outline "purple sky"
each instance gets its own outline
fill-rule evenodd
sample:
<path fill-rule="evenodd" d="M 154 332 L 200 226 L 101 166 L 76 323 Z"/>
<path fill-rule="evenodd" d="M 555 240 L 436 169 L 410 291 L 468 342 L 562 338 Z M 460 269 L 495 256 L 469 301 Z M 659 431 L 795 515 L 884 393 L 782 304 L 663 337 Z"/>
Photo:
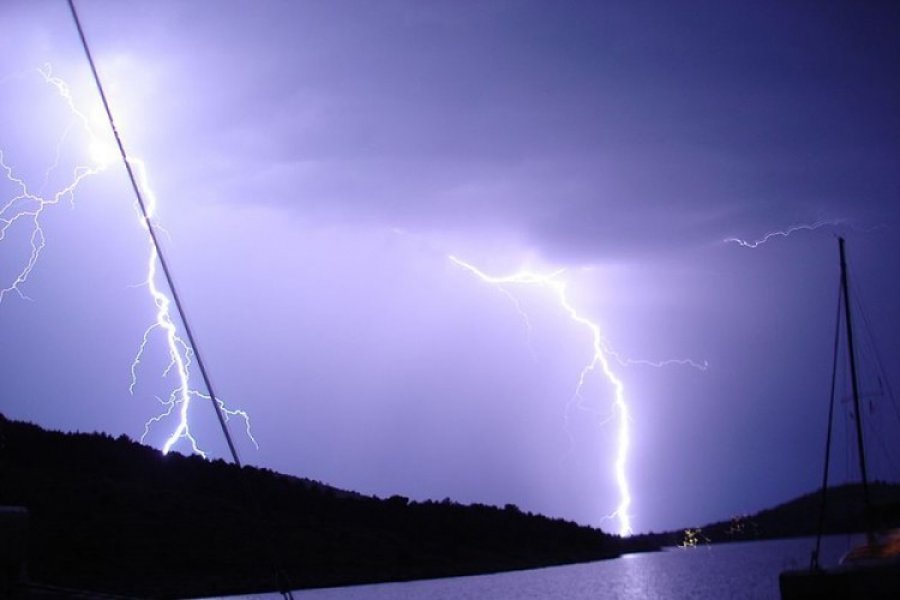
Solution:
<path fill-rule="evenodd" d="M 900 428 L 897 409 L 872 373 L 876 354 L 893 384 L 900 385 L 900 77 L 900 10 L 892 2 L 748 3 L 693 2 L 674 10 L 668 2 L 155 2 L 142 4 L 80 0 L 79 9 L 127 149 L 146 161 L 159 204 L 165 249 L 219 394 L 229 405 L 250 412 L 259 450 L 232 423 L 244 461 L 375 495 L 508 504 L 614 530 L 618 493 L 614 473 L 618 419 L 611 385 L 594 375 L 577 407 L 571 398 L 591 351 L 591 332 L 569 318 L 550 289 L 524 285 L 490 286 L 447 259 L 451 253 L 498 277 L 526 268 L 559 275 L 573 308 L 598 325 L 608 346 L 627 359 L 708 361 L 708 369 L 611 364 L 630 409 L 631 448 L 625 468 L 633 496 L 631 519 L 637 532 L 685 526 L 757 510 L 815 488 L 820 477 L 838 276 L 836 233 L 844 234 L 873 337 L 862 348 L 869 421 L 885 430 Z M 75 201 L 48 208 L 43 217 L 47 248 L 22 290 L 31 300 L 8 293 L 0 304 L 0 411 L 47 427 L 139 436 L 169 390 L 164 346 L 149 345 L 133 397 L 129 392 L 131 362 L 155 311 L 144 286 L 147 248 L 124 171 L 118 162 L 80 184 Z M 75 122 L 43 191 L 57 190 L 90 155 L 83 130 L 37 70 L 46 63 L 71 86 L 74 101 L 100 132 L 106 125 L 66 4 L 61 1 L 5 1 L 0 9 L 0 145 L 5 163 L 37 190 L 57 156 L 57 140 Z M 9 285 L 27 257 L 29 230 L 11 227 L 0 243 L 0 288 Z M 874 435 L 870 445 L 875 476 L 897 479 L 900 437 Z M 197 440 L 216 457 L 225 453 L 209 404 L 193 406 Z M 825 222 L 749 249 L 724 239 L 759 240 L 772 231 Z M 145 440 L 160 447 L 171 428 L 161 422 Z M 840 451 L 835 473 L 844 478 L 852 458 Z M 15 196 L 14 187 L 0 182 L 0 204 Z"/>

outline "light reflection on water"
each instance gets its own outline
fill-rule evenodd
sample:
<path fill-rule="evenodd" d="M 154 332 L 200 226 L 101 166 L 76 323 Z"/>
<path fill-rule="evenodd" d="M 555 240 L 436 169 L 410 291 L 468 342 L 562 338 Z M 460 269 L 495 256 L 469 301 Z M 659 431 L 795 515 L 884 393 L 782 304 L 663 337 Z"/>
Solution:
<path fill-rule="evenodd" d="M 808 566 L 813 539 L 799 539 L 725 544 L 684 549 L 668 549 L 661 552 L 629 555 L 613 560 L 500 574 L 303 591 L 294 593 L 295 600 L 602 600 L 643 600 L 647 599 L 696 600 L 718 600 L 724 598 L 739 600 L 769 600 L 778 598 L 778 574 L 783 570 Z M 848 547 L 847 536 L 833 536 L 825 539 L 821 562 L 826 565 L 835 564 Z M 281 600 L 280 594 L 234 597 L 249 600 Z"/>

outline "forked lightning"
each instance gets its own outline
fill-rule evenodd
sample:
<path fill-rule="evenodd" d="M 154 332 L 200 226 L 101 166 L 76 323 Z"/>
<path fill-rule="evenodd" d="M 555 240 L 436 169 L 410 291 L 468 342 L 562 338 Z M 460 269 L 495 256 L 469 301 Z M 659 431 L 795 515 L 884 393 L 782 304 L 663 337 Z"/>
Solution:
<path fill-rule="evenodd" d="M 0 303 L 12 292 L 24 299 L 28 298 L 23 289 L 37 264 L 46 245 L 43 221 L 45 211 L 67 198 L 74 200 L 76 190 L 88 178 L 102 173 L 119 157 L 111 143 L 98 135 L 87 116 L 76 107 L 68 84 L 53 74 L 49 65 L 38 70 L 43 80 L 56 91 L 71 113 L 72 120 L 58 143 L 56 160 L 48 169 L 39 187 L 35 188 L 19 175 L 7 156 L 0 149 L 0 166 L 12 189 L 11 196 L 0 205 L 0 242 L 4 242 L 15 229 L 24 229 L 30 244 L 28 256 L 9 283 L 0 289 Z M 160 332 L 168 358 L 168 364 L 163 373 L 163 377 L 174 375 L 176 382 L 167 397 L 160 400 L 164 410 L 146 421 L 141 440 L 145 440 L 154 425 L 174 419 L 174 426 L 161 447 L 166 454 L 180 441 L 184 440 L 195 453 L 206 456 L 190 429 L 190 412 L 192 400 L 199 397 L 209 399 L 208 395 L 190 386 L 190 374 L 193 352 L 181 335 L 171 312 L 171 299 L 157 284 L 158 255 L 155 247 L 151 242 L 144 282 L 156 309 L 154 322 L 146 329 L 131 368 L 132 381 L 129 389 L 133 393 L 137 384 L 139 366 L 156 334 Z M 88 141 L 86 149 L 90 157 L 90 164 L 74 166 L 70 181 L 49 195 L 43 191 L 52 173 L 60 168 L 58 164 L 62 149 L 74 127 L 80 128 Z M 145 163 L 139 159 L 130 158 L 129 163 L 138 176 L 141 189 L 147 201 L 148 219 L 154 216 L 157 203 L 156 197 L 149 184 Z M 243 420 L 247 436 L 256 445 L 250 426 L 249 416 L 244 411 L 227 408 L 218 400 L 226 419 L 236 416 Z M 148 222 L 140 215 L 141 225 L 147 230 Z"/>
<path fill-rule="evenodd" d="M 623 382 L 612 369 L 611 359 L 624 366 L 635 364 L 658 367 L 670 365 L 684 365 L 705 371 L 709 364 L 686 359 L 678 359 L 654 362 L 655 361 L 625 359 L 611 349 L 603 337 L 598 324 L 579 313 L 569 300 L 566 282 L 562 277 L 564 269 L 545 274 L 524 270 L 505 276 L 490 275 L 471 264 L 451 255 L 449 259 L 481 280 L 496 287 L 511 300 L 530 330 L 531 323 L 519 300 L 507 287 L 517 285 L 531 285 L 548 289 L 559 305 L 571 320 L 587 329 L 591 335 L 591 355 L 581 369 L 572 398 L 573 402 L 581 399 L 583 390 L 590 375 L 598 371 L 605 377 L 613 391 L 613 409 L 618 425 L 613 470 L 619 496 L 618 505 L 609 517 L 617 520 L 620 535 L 629 535 L 633 532 L 630 511 L 632 496 L 627 473 L 627 463 L 631 440 L 630 427 L 630 413 Z"/>

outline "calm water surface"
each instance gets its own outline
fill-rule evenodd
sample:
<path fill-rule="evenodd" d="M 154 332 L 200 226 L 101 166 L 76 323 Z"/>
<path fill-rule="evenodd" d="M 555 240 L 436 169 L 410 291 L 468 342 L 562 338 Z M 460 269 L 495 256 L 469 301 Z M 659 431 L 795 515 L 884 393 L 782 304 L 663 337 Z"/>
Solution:
<path fill-rule="evenodd" d="M 783 569 L 807 567 L 813 543 L 812 539 L 795 539 L 702 546 L 690 549 L 669 549 L 662 552 L 628 555 L 618 559 L 583 564 L 498 574 L 401 583 L 369 585 L 294 592 L 295 600 L 521 600 L 531 599 L 570 600 L 639 599 L 706 600 L 737 599 L 769 600 L 778 598 L 778 575 Z M 835 536 L 825 539 L 822 564 L 833 565 L 848 548 L 847 536 Z M 279 594 L 240 597 L 246 599 L 280 600 Z"/>

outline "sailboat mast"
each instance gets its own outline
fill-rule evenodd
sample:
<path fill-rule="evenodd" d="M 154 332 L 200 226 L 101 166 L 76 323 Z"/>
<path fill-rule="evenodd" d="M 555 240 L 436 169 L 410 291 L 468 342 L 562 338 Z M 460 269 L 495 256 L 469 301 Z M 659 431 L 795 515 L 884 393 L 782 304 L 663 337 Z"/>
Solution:
<path fill-rule="evenodd" d="M 854 340 L 852 330 L 850 300 L 845 253 L 845 240 L 839 236 L 840 261 L 841 269 L 841 286 L 843 297 L 851 379 L 854 406 L 859 462 L 863 488 L 865 506 L 867 515 L 871 515 L 871 510 L 862 429 L 862 414 L 860 406 L 854 345 Z"/>

